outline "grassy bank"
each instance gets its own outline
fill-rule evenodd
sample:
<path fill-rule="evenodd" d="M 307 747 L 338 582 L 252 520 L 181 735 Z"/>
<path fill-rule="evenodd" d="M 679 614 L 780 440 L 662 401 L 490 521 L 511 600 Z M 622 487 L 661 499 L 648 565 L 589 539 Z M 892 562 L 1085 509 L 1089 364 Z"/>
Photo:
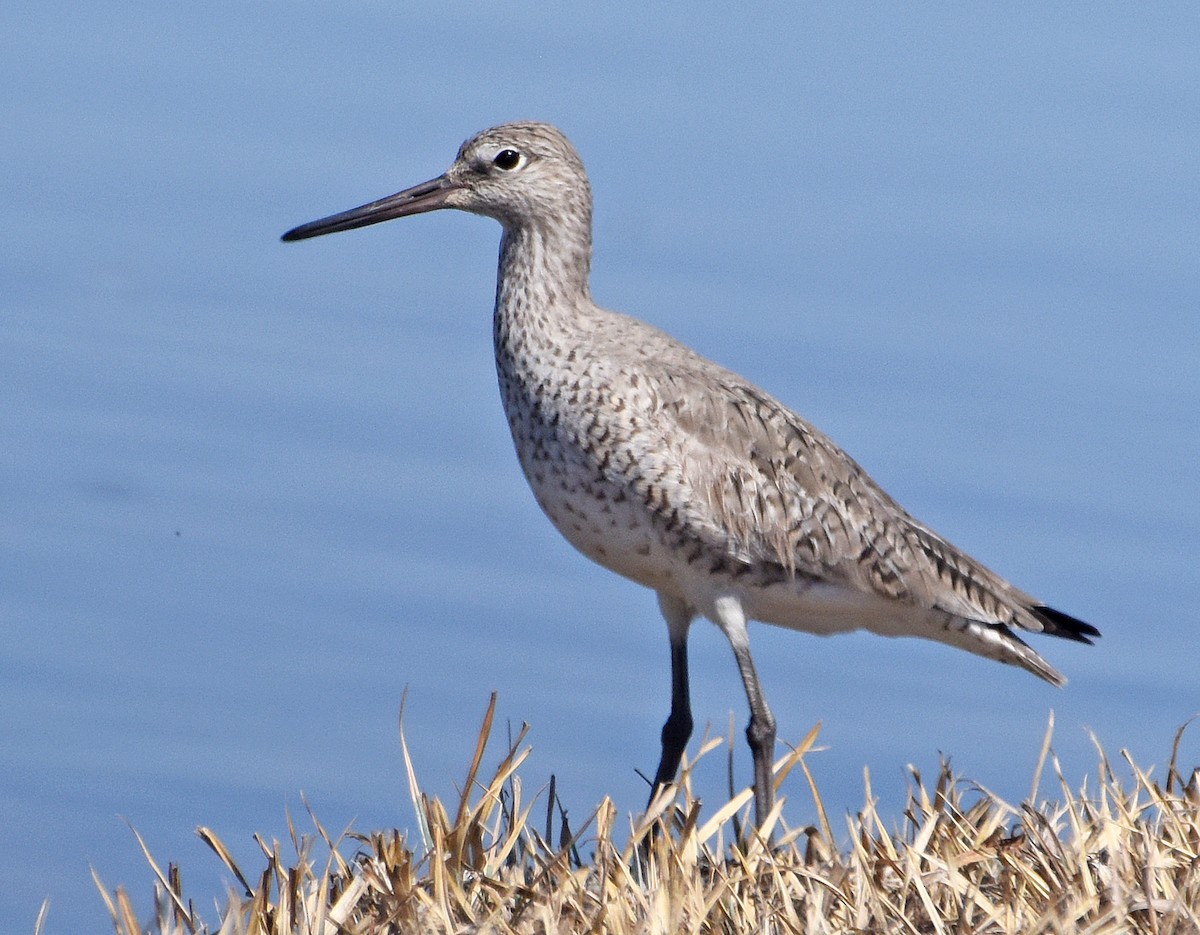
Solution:
<path fill-rule="evenodd" d="M 187 900 L 178 868 L 149 860 L 155 884 L 155 919 L 137 920 L 127 890 L 101 888 L 119 935 L 150 933 L 296 933 L 328 935 L 347 933 L 728 933 L 1157 933 L 1200 933 L 1200 778 L 1175 762 L 1179 742 L 1162 777 L 1150 775 L 1122 755 L 1118 770 L 1099 749 L 1097 771 L 1082 790 L 1072 790 L 1061 777 L 1047 736 L 1033 786 L 1035 794 L 1020 804 L 1009 804 L 944 769 L 935 778 L 912 774 L 908 799 L 900 813 L 880 812 L 868 786 L 865 808 L 855 816 L 828 816 L 804 761 L 816 731 L 776 766 L 779 778 L 796 769 L 808 777 L 816 807 L 788 809 L 816 819 L 816 825 L 792 829 L 777 809 L 768 825 L 772 845 L 746 826 L 748 790 L 718 808 L 702 807 L 690 795 L 688 777 L 633 827 L 606 799 L 581 827 L 568 827 L 551 788 L 528 800 L 518 772 L 527 752 L 523 731 L 491 776 L 481 772 L 494 706 L 492 699 L 460 802 L 444 803 L 424 795 L 408 773 L 421 828 L 416 841 L 387 830 L 335 842 L 319 827 L 311 837 L 292 831 L 286 854 L 280 842 L 261 840 L 262 865 L 240 868 L 214 833 L 198 829 L 236 883 L 220 916 L 206 920 Z M 665 821 L 671 834 L 654 833 Z M 713 755 L 715 740 L 700 755 Z"/>

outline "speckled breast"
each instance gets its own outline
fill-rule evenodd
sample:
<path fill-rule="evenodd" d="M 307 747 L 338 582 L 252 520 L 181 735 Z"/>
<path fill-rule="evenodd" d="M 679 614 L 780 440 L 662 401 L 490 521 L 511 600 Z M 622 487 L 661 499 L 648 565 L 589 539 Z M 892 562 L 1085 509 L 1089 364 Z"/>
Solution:
<path fill-rule="evenodd" d="M 585 556 L 617 573 L 652 588 L 661 588 L 671 580 L 672 555 L 638 491 L 635 476 L 637 465 L 630 446 L 633 424 L 622 419 L 620 410 L 613 407 L 611 396 L 584 371 L 569 379 L 564 374 L 538 379 L 527 373 L 519 380 L 502 364 L 497 368 L 502 398 L 519 461 L 539 505 L 562 535 Z"/>

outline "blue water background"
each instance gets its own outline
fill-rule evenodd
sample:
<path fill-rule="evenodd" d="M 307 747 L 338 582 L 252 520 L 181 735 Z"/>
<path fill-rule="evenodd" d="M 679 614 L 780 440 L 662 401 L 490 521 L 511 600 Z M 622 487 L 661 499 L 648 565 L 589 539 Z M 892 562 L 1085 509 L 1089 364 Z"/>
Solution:
<path fill-rule="evenodd" d="M 885 814 L 900 815 L 909 762 L 931 773 L 945 751 L 960 771 L 1016 801 L 1025 796 L 1050 710 L 1068 782 L 1095 775 L 1091 736 L 1147 766 L 1165 762 L 1174 730 L 1200 708 L 1197 671 L 1200 433 L 1200 13 L 1194 5 L 724 5 L 679 10 L 616 2 L 587 11 L 530 4 L 251 3 L 62 5 L 9 0 L 0 9 L 0 623 L 0 931 L 26 933 L 49 896 L 48 934 L 109 930 L 89 868 L 149 913 L 152 876 L 125 821 L 137 828 L 158 860 L 181 862 L 187 891 L 208 908 L 230 880 L 192 830 L 209 825 L 250 871 L 262 866 L 253 834 L 286 839 L 288 811 L 306 829 L 305 800 L 330 830 L 413 826 L 396 729 L 401 693 L 408 687 L 407 733 L 422 784 L 447 798 L 462 780 L 489 692 L 500 691 L 499 724 L 532 723 L 527 788 L 554 775 L 576 820 L 609 794 L 626 813 L 641 807 L 668 702 L 667 643 L 652 595 L 577 557 L 539 513 L 517 467 L 494 387 L 489 320 L 499 228 L 491 221 L 448 212 L 294 246 L 277 242 L 283 229 L 439 174 L 467 134 L 503 120 L 537 117 L 562 125 L 585 158 L 596 194 L 595 297 L 650 321 L 756 381 L 826 430 L 916 515 L 1033 593 L 1102 629 L 1097 648 L 1034 640 L 1072 682 L 1059 692 L 1021 672 L 933 644 L 856 636 L 827 640 L 756 627 L 752 644 L 784 740 L 824 725 L 811 765 L 834 818 L 860 806 L 865 766 Z M 703 623 L 692 638 L 697 722 L 720 734 L 746 720 L 740 685 L 723 637 Z M 814 817 L 804 782 L 789 780 L 787 819 L 796 826 Z M 714 757 L 700 778 L 707 799 L 719 796 L 725 764 Z M 1200 733 L 1183 742 L 1184 766 L 1200 759 Z"/>

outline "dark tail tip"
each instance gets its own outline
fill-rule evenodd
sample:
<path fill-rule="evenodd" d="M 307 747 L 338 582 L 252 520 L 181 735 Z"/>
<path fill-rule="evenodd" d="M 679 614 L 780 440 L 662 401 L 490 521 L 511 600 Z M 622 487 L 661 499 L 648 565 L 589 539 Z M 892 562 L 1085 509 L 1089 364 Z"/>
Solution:
<path fill-rule="evenodd" d="M 1089 645 L 1093 643 L 1093 638 L 1101 636 L 1100 631 L 1091 625 L 1067 614 L 1044 605 L 1037 605 L 1030 608 L 1046 625 L 1045 632 L 1052 635 L 1081 642 Z"/>

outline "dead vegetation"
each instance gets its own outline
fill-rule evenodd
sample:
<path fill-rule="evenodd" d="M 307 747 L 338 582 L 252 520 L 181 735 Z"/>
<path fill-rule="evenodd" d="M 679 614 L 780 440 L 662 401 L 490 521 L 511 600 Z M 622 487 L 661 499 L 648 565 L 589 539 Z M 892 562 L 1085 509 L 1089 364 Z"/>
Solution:
<path fill-rule="evenodd" d="M 207 922 L 186 898 L 177 866 L 162 869 L 146 851 L 155 878 L 155 918 L 140 922 L 124 887 L 111 892 L 97 879 L 118 935 L 217 933 L 224 935 L 327 935 L 405 933 L 850 933 L 1155 933 L 1200 933 L 1200 792 L 1197 771 L 1181 773 L 1177 763 L 1179 737 L 1161 781 L 1123 755 L 1122 780 L 1100 748 L 1094 787 L 1073 791 L 1062 778 L 1047 735 L 1030 799 L 1014 806 L 942 769 L 932 782 L 912 770 L 908 800 L 897 819 L 879 813 L 868 783 L 865 808 L 834 829 L 804 760 L 817 730 L 776 765 L 777 781 L 797 767 L 807 776 L 815 804 L 816 826 L 789 829 L 777 805 L 762 835 L 746 827 L 749 789 L 707 815 L 690 793 L 690 773 L 630 827 L 607 798 L 581 827 L 569 828 L 552 788 L 527 801 L 518 771 L 527 754 L 524 728 L 489 778 L 480 773 L 495 707 L 492 699 L 460 799 L 449 807 L 419 790 L 405 749 L 419 829 L 415 842 L 392 830 L 332 839 L 317 821 L 315 835 L 300 835 L 289 820 L 290 848 L 259 838 L 265 865 L 252 873 L 242 870 L 212 830 L 197 829 L 236 881 L 215 921 Z M 1048 767 L 1055 795 L 1043 800 L 1038 791 Z M 699 753 L 708 756 L 721 741 L 709 741 Z"/>

